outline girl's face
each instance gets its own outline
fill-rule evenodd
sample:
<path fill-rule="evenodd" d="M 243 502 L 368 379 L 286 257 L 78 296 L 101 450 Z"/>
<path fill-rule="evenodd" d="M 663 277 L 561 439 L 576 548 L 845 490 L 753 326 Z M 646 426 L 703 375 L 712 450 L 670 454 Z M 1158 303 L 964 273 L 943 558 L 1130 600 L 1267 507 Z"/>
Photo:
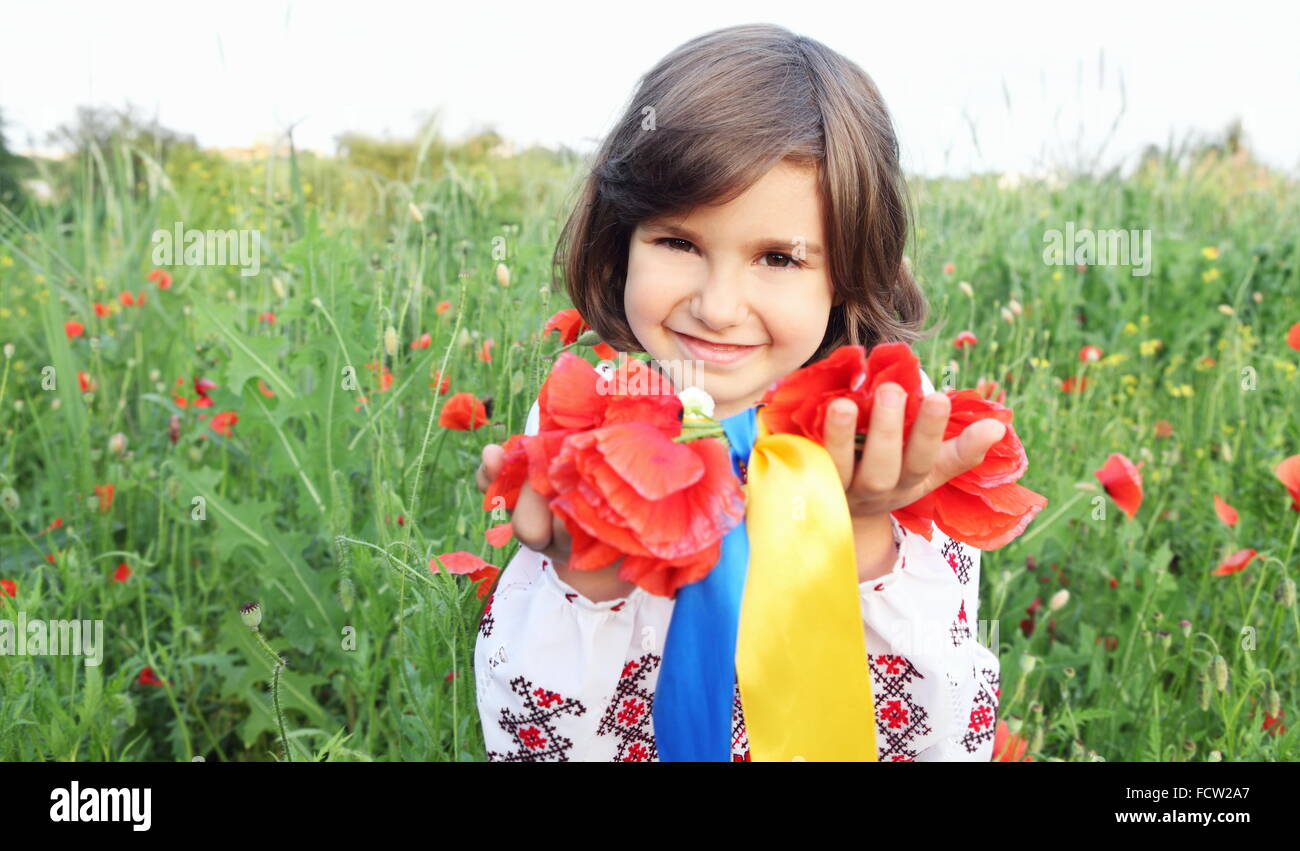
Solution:
<path fill-rule="evenodd" d="M 624 307 L 631 329 L 642 346 L 680 387 L 698 385 L 715 399 L 715 419 L 727 418 L 755 404 L 771 383 L 803 365 L 818 348 L 826 332 L 833 300 L 822 225 L 822 207 L 815 169 L 798 167 L 782 161 L 736 199 L 723 206 L 698 206 L 685 219 L 663 217 L 640 223 L 630 238 Z M 741 347 L 728 352 L 699 347 L 699 340 Z"/>

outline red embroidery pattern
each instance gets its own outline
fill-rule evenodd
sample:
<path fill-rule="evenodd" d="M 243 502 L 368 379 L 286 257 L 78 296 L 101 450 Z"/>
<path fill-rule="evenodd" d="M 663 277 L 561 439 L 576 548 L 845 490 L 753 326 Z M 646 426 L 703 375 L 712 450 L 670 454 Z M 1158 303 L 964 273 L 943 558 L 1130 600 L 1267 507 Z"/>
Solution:
<path fill-rule="evenodd" d="M 909 686 L 916 680 L 925 679 L 905 656 L 886 654 L 868 656 L 872 684 L 872 694 L 876 712 L 878 759 L 883 762 L 912 761 L 919 751 L 913 746 L 917 739 L 932 732 L 928 722 L 928 711 L 913 700 Z"/>
<path fill-rule="evenodd" d="M 649 675 L 657 670 L 661 656 L 649 653 L 625 663 L 614 693 L 596 730 L 596 734 L 613 736 L 618 739 L 613 761 L 622 762 L 639 762 L 658 761 L 652 718 L 654 692 L 645 684 Z"/>
<path fill-rule="evenodd" d="M 962 584 L 968 584 L 971 570 L 974 565 L 974 560 L 964 545 L 953 539 L 949 538 L 944 541 L 940 549 L 945 558 Z"/>
<path fill-rule="evenodd" d="M 993 689 L 992 695 L 982 683 L 972 705 L 965 733 L 961 741 L 968 753 L 974 753 L 984 744 L 993 740 L 997 721 L 998 699 L 1000 695 L 1000 671 L 986 668 L 981 671 L 988 686 Z M 972 677 L 975 678 L 975 671 L 972 667 Z"/>
<path fill-rule="evenodd" d="M 958 647 L 965 641 L 971 638 L 971 632 L 964 607 L 964 599 L 961 603 L 959 611 L 953 623 L 950 628 L 950 636 L 954 647 Z"/>
<path fill-rule="evenodd" d="M 745 762 L 752 761 L 750 751 L 746 725 L 744 720 L 740 694 L 738 683 L 736 683 L 734 694 L 732 724 L 733 728 L 731 753 L 733 762 Z"/>
<path fill-rule="evenodd" d="M 484 611 L 479 624 L 478 631 L 482 637 L 486 637 L 490 636 L 494 625 L 494 618 L 491 613 L 491 609 L 495 593 L 492 593 L 489 597 Z"/>
<path fill-rule="evenodd" d="M 573 741 L 558 734 L 553 725 L 554 720 L 564 715 L 581 716 L 587 711 L 578 699 L 563 697 L 557 693 L 535 685 L 521 675 L 510 681 L 511 689 L 523 699 L 522 711 L 517 713 L 507 708 L 502 708 L 498 724 L 518 746 L 518 750 L 504 754 L 488 750 L 488 761 L 515 762 L 569 761 L 568 753 L 573 747 Z"/>

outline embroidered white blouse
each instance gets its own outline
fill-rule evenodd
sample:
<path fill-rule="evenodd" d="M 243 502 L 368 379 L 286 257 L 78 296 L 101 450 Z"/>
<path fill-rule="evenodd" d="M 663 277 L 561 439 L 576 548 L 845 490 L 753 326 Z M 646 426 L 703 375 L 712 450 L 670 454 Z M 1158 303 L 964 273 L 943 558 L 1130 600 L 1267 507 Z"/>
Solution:
<path fill-rule="evenodd" d="M 663 647 L 675 601 L 636 588 L 623 598 L 594 603 L 559 578 L 547 557 L 523 545 L 500 576 L 479 624 L 474 661 L 477 701 L 489 761 L 658 761 L 651 714 Z M 982 643 L 986 631 L 977 628 L 980 551 L 933 529 L 931 542 L 903 527 L 890 517 L 899 554 L 890 573 L 859 585 L 880 761 L 990 761 L 1000 694 L 1000 671 L 997 656 Z M 732 761 L 749 761 L 748 743 L 738 686 L 733 704 Z M 535 434 L 539 426 L 539 407 L 534 402 L 524 433 Z M 934 392 L 929 377 L 921 373 L 926 393 Z"/>

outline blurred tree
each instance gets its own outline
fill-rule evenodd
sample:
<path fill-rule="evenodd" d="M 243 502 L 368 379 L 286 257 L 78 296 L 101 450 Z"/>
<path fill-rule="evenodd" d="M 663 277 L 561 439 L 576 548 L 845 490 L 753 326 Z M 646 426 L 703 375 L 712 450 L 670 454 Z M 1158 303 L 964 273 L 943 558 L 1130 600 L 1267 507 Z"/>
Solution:
<path fill-rule="evenodd" d="M 33 171 L 31 163 L 25 158 L 12 153 L 8 148 L 5 132 L 5 123 L 2 111 L 0 111 L 0 203 L 16 212 L 26 206 L 26 198 L 21 181 L 31 175 Z"/>
<path fill-rule="evenodd" d="M 142 191 L 139 179 L 145 172 L 144 155 L 148 156 L 161 165 L 165 164 L 169 156 L 182 151 L 193 154 L 198 149 L 196 137 L 161 126 L 156 120 L 148 121 L 138 116 L 136 107 L 129 104 L 124 110 L 107 107 L 81 106 L 76 108 L 76 117 L 72 122 L 61 125 L 48 135 L 48 142 L 63 147 L 73 154 L 69 161 L 74 168 L 81 166 L 92 150 L 97 150 L 107 168 L 129 168 L 129 174 L 118 174 L 119 185 L 128 187 L 133 197 Z M 97 169 L 91 168 L 90 173 L 98 186 L 102 176 Z"/>

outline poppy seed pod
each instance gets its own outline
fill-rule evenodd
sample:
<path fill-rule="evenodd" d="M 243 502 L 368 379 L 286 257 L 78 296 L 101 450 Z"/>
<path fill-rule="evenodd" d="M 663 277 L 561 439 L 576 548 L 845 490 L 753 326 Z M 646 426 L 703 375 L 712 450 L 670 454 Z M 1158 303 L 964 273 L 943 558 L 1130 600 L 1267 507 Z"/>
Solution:
<path fill-rule="evenodd" d="M 5 509 L 11 512 L 17 511 L 20 506 L 20 499 L 16 491 L 11 488 L 7 487 L 0 491 L 0 505 L 4 505 Z"/>
<path fill-rule="evenodd" d="M 396 329 L 391 325 L 385 330 L 383 340 L 386 353 L 391 357 L 396 355 L 398 342 Z"/>
<path fill-rule="evenodd" d="M 15 347 L 13 343 L 5 343 L 3 349 L 4 355 L 7 360 L 12 358 L 15 351 Z"/>
<path fill-rule="evenodd" d="M 1055 593 L 1049 602 L 1049 610 L 1056 611 L 1065 606 L 1069 599 L 1069 591 L 1066 589 L 1061 589 Z"/>
<path fill-rule="evenodd" d="M 1207 757 L 1207 762 L 1220 762 L 1222 759 L 1222 755 L 1220 751 L 1216 750 L 1212 750 Z"/>
<path fill-rule="evenodd" d="M 1185 638 L 1190 636 L 1192 625 L 1189 620 L 1184 619 L 1179 622 L 1180 629 Z"/>
<path fill-rule="evenodd" d="M 1202 711 L 1208 711 L 1211 697 L 1211 687 L 1207 676 L 1203 671 L 1198 678 L 1198 705 Z"/>
<path fill-rule="evenodd" d="M 240 613 L 241 619 L 246 626 L 254 631 L 258 631 L 262 618 L 262 610 L 259 602 L 254 601 L 246 604 L 240 607 Z"/>
<path fill-rule="evenodd" d="M 959 289 L 968 297 L 974 298 L 974 292 L 971 283 L 964 281 L 960 281 L 958 285 Z"/>
<path fill-rule="evenodd" d="M 1265 702 L 1267 714 L 1274 717 L 1278 717 L 1281 711 L 1281 701 L 1279 693 L 1274 689 L 1270 687 L 1266 692 L 1265 697 Z"/>

